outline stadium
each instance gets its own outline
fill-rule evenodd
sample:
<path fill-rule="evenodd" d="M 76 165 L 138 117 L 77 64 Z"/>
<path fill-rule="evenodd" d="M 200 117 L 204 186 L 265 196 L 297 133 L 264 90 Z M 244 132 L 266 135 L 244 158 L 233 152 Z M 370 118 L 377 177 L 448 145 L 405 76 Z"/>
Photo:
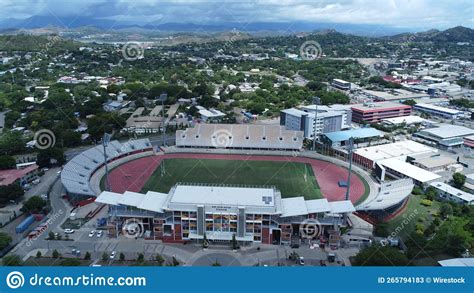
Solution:
<path fill-rule="evenodd" d="M 289 131 L 280 126 L 202 124 L 176 133 L 176 146 L 155 150 L 148 139 L 131 140 L 125 143 L 112 141 L 106 147 L 98 146 L 90 149 L 73 158 L 64 168 L 61 178 L 70 199 L 79 205 L 94 201 L 108 207 L 109 217 L 107 225 L 109 238 L 129 233 L 125 230 L 131 223 L 140 230 L 139 236 L 146 239 L 179 243 L 207 239 L 211 241 L 229 241 L 234 238 L 241 243 L 255 242 L 270 244 L 290 243 L 308 234 L 308 222 L 311 227 L 311 237 L 326 236 L 337 246 L 341 227 L 349 225 L 346 215 L 356 211 L 356 207 L 367 201 L 378 209 L 386 208 L 378 194 L 378 190 L 369 176 L 356 167 L 348 183 L 347 163 L 302 150 L 303 142 L 302 132 Z M 400 195 L 395 203 L 392 198 L 385 200 L 392 205 L 398 205 L 404 198 Z M 105 176 L 105 156 L 109 173 Z M 350 188 L 348 201 L 346 197 L 348 184 Z"/>

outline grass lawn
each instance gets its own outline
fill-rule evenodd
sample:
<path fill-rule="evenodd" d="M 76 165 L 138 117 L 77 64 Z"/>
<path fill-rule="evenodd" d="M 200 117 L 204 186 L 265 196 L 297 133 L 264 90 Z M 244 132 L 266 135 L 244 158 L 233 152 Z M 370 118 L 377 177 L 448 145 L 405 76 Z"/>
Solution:
<path fill-rule="evenodd" d="M 148 190 L 167 193 L 176 182 L 196 183 L 260 185 L 275 185 L 281 192 L 283 198 L 287 197 L 304 196 L 305 199 L 318 199 L 323 197 L 310 165 L 302 163 L 292 162 L 248 161 L 233 160 L 191 159 L 167 159 L 164 161 L 166 169 L 166 174 L 162 177 L 160 171 L 160 167 L 157 168 L 141 191 L 146 193 Z"/>
<path fill-rule="evenodd" d="M 390 234 L 394 231 L 399 231 L 397 236 L 401 237 L 402 239 L 406 239 L 408 235 L 409 235 L 415 231 L 417 223 L 422 224 L 425 228 L 429 226 L 439 212 L 440 207 L 441 203 L 435 200 L 433 201 L 431 206 L 422 206 L 421 201 L 424 197 L 424 195 L 413 195 L 413 193 L 410 197 L 405 210 L 394 218 L 387 222 L 388 224 L 388 230 Z"/>

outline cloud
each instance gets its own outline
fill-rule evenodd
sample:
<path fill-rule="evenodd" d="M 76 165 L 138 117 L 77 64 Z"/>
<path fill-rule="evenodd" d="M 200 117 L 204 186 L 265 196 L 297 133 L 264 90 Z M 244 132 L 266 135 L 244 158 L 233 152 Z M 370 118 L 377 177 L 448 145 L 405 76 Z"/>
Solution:
<path fill-rule="evenodd" d="M 168 0 L 164 1 L 142 0 L 131 1 L 127 0 L 71 0 L 67 1 L 49 0 L 28 1 L 24 0 L 2 0 L 2 8 L 0 12 L 0 18 L 24 18 L 35 15 L 60 16 L 84 16 L 134 22 L 140 24 L 151 22 L 182 22 L 205 23 L 234 22 L 244 23 L 255 22 L 292 22 L 299 21 L 387 25 L 399 27 L 433 28 L 444 28 L 459 25 L 473 27 L 474 3 L 470 0 L 339 0 L 320 0 L 316 1 L 302 0 L 245 0 L 241 1 L 229 0 Z"/>

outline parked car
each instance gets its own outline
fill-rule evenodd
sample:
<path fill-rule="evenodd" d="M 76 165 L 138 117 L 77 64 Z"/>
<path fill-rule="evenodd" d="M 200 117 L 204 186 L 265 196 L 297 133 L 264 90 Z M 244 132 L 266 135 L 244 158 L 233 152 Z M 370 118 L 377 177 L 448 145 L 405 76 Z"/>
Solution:
<path fill-rule="evenodd" d="M 88 236 L 91 237 L 93 237 L 95 233 L 95 230 L 92 230 L 89 234 Z"/>
<path fill-rule="evenodd" d="M 298 260 L 300 265 L 304 265 L 305 263 L 304 257 L 302 257 L 300 256 Z"/>
<path fill-rule="evenodd" d="M 101 237 L 103 232 L 102 231 L 98 231 L 96 236 L 98 237 L 96 238 L 100 238 Z"/>
<path fill-rule="evenodd" d="M 117 251 L 112 251 L 110 255 L 110 259 L 114 260 L 113 259 L 115 258 L 116 252 Z"/>
<path fill-rule="evenodd" d="M 64 233 L 68 234 L 71 234 L 75 232 L 73 229 L 66 229 L 65 228 Z"/>

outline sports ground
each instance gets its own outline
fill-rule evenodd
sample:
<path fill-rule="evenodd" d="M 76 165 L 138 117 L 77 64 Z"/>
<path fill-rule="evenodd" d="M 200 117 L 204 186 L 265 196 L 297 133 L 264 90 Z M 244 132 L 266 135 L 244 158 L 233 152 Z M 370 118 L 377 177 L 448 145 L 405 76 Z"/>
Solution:
<path fill-rule="evenodd" d="M 347 169 L 326 161 L 301 157 L 281 156 L 265 156 L 205 154 L 187 153 L 169 154 L 146 157 L 125 163 L 111 170 L 109 177 L 112 191 L 121 193 L 126 191 L 145 192 L 149 190 L 167 193 L 172 186 L 178 182 L 193 183 L 259 185 L 275 185 L 281 192 L 283 197 L 303 196 L 307 199 L 314 199 L 325 197 L 330 201 L 345 200 L 346 188 L 337 185 L 340 180 L 347 180 Z M 353 203 L 360 202 L 369 192 L 367 184 L 359 175 L 355 174 L 351 178 L 351 187 L 350 198 Z M 160 164 L 164 161 L 166 174 L 161 176 Z"/>

